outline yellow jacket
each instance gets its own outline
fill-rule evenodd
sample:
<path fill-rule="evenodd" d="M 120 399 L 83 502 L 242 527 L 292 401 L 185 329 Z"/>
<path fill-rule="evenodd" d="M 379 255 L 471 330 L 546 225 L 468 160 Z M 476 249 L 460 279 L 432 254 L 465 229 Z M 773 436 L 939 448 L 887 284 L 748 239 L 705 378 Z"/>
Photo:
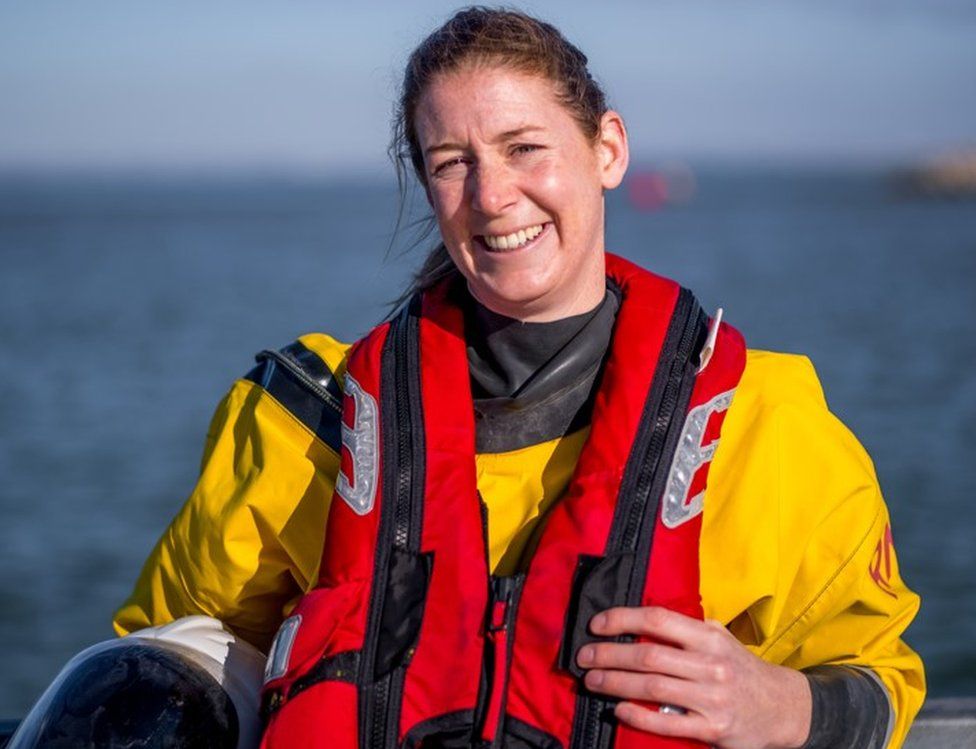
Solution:
<path fill-rule="evenodd" d="M 899 638 L 918 610 L 919 598 L 902 583 L 891 542 L 888 514 L 869 457 L 851 433 L 829 412 L 812 365 L 805 357 L 749 350 L 745 371 L 723 426 L 721 443 L 711 468 L 700 543 L 701 587 L 705 616 L 725 623 L 740 641 L 765 660 L 799 669 L 820 664 L 844 664 L 869 668 L 883 681 L 893 706 L 894 724 L 890 747 L 900 746 L 926 694 L 921 659 Z M 131 596 L 113 617 L 119 635 L 196 613 L 221 619 L 240 636 L 264 650 L 300 595 L 315 583 L 330 501 L 340 457 L 259 384 L 238 379 L 216 410 L 207 435 L 198 484 L 147 559 Z M 495 573 L 510 574 L 535 521 L 565 489 L 589 429 L 507 453 L 477 455 L 478 488 L 487 505 L 491 563 Z M 342 382 L 348 345 L 322 334 L 309 334 L 299 340 L 320 357 Z"/>

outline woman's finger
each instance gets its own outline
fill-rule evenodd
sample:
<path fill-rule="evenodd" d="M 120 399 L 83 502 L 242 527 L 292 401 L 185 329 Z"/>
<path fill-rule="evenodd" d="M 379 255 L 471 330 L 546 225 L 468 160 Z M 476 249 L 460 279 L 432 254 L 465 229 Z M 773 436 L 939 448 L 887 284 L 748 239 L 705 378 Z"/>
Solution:
<path fill-rule="evenodd" d="M 585 686 L 591 691 L 623 699 L 670 704 L 700 712 L 705 711 L 711 702 L 711 687 L 686 680 L 660 674 L 637 673 L 629 671 L 595 669 L 588 672 L 584 678 Z"/>
<path fill-rule="evenodd" d="M 623 607 L 611 608 L 591 618 L 590 629 L 595 634 L 610 636 L 626 634 L 637 635 L 645 635 L 677 644 L 686 649 L 707 652 L 716 652 L 724 646 L 730 635 L 720 623 L 712 621 L 703 621 L 657 606 L 649 607 Z"/>
<path fill-rule="evenodd" d="M 703 740 L 708 740 L 710 726 L 702 715 L 695 713 L 662 712 L 629 702 L 624 701 L 616 705 L 614 712 L 618 720 L 636 729 L 662 736 L 670 736 Z"/>
<path fill-rule="evenodd" d="M 580 667 L 588 669 L 612 669 L 637 672 L 658 673 L 686 679 L 704 681 L 710 678 L 714 670 L 712 661 L 706 656 L 662 643 L 617 643 L 607 642 L 589 644 L 581 648 L 577 656 L 577 661 Z"/>

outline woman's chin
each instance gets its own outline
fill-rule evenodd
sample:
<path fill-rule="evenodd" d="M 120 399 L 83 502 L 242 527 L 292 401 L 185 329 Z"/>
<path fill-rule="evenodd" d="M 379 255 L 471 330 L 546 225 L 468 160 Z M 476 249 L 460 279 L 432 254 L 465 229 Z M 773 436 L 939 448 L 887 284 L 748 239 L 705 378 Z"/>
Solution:
<path fill-rule="evenodd" d="M 480 285 L 474 285 L 469 282 L 468 287 L 471 294 L 482 305 L 495 313 L 526 322 L 541 322 L 561 319 L 578 313 L 572 307 L 571 300 L 557 290 L 544 285 L 525 284 L 487 287 Z"/>
<path fill-rule="evenodd" d="M 499 287 L 486 287 L 482 285 L 476 285 L 469 282 L 468 287 L 472 296 L 482 305 L 495 313 L 522 320 L 537 313 L 538 308 L 545 306 L 543 301 L 544 293 L 530 288 L 520 287 L 515 288 L 503 286 Z"/>

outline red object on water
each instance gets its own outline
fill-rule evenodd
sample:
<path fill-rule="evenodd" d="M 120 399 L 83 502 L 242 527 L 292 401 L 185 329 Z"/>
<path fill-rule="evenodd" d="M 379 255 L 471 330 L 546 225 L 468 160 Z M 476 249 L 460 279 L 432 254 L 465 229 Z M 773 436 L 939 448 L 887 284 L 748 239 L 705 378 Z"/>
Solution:
<path fill-rule="evenodd" d="M 647 212 L 659 210 L 668 203 L 668 181 L 663 174 L 654 171 L 636 172 L 627 182 L 627 195 L 632 206 L 637 210 Z"/>

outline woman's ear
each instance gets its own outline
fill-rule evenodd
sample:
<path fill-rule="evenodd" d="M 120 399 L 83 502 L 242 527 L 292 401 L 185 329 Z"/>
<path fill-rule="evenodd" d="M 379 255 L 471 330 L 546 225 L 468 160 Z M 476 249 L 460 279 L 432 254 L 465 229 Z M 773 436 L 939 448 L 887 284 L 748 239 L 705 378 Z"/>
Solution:
<path fill-rule="evenodd" d="M 601 117 L 600 130 L 597 145 L 600 160 L 601 180 L 604 189 L 612 189 L 617 187 L 622 181 L 629 162 L 629 150 L 626 129 L 621 115 L 613 110 L 609 110 Z"/>

